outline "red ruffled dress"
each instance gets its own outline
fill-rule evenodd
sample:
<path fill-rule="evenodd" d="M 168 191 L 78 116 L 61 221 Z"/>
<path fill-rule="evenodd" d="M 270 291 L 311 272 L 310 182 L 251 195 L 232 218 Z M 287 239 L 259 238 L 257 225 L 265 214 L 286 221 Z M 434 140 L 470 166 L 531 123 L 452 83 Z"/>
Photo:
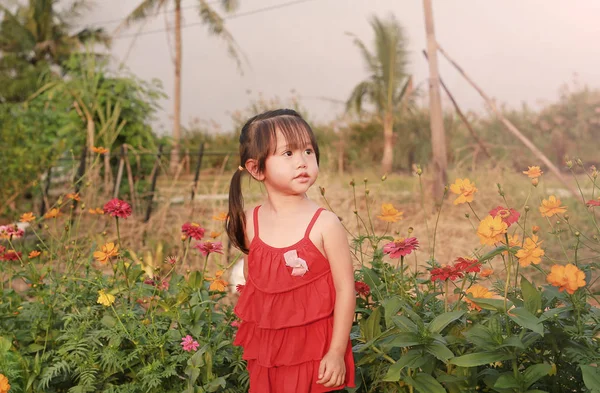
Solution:
<path fill-rule="evenodd" d="M 242 321 L 233 344 L 244 347 L 243 359 L 247 360 L 250 379 L 250 393 L 316 393 L 332 391 L 354 386 L 355 370 L 350 338 L 345 353 L 346 376 L 344 385 L 328 388 L 321 384 L 317 384 L 320 361 L 328 351 L 333 331 L 333 314 L 336 294 L 328 261 L 309 238 L 310 231 L 323 209 L 319 209 L 313 217 L 302 239 L 289 247 L 277 248 L 265 244 L 259 237 L 258 206 L 254 210 L 254 237 L 249 247 L 247 280 L 234 311 Z M 302 276 L 292 276 L 292 267 L 287 266 L 283 256 L 289 250 L 296 250 L 298 257 L 306 261 L 309 270 Z"/>

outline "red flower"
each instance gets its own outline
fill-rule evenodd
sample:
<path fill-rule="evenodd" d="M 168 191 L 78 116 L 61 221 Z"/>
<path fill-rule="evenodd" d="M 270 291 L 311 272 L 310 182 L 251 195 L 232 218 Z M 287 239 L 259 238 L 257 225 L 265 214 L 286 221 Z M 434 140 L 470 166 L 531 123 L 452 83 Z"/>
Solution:
<path fill-rule="evenodd" d="M 9 250 L 4 252 L 4 254 L 0 254 L 0 260 L 9 261 L 17 261 L 21 258 L 22 254 L 22 252 L 18 252 L 14 250 Z"/>
<path fill-rule="evenodd" d="M 195 223 L 185 222 L 182 226 L 181 230 L 184 235 L 188 237 L 190 237 L 196 240 L 202 240 L 203 237 L 205 233 L 205 229 L 200 226 L 199 224 Z"/>
<path fill-rule="evenodd" d="M 114 198 L 105 204 L 103 208 L 104 213 L 109 215 L 113 217 L 128 218 L 132 213 L 132 209 L 130 204 L 124 201 L 117 198 Z"/>
<path fill-rule="evenodd" d="M 198 243 L 193 246 L 195 248 L 199 250 L 202 255 L 206 256 L 210 254 L 211 253 L 217 253 L 222 254 L 223 252 L 222 242 L 213 242 L 207 241 L 203 243 Z"/>
<path fill-rule="evenodd" d="M 235 328 L 238 328 L 242 325 L 241 324 L 239 321 L 235 320 L 236 321 L 232 321 L 230 325 L 231 326 Z"/>
<path fill-rule="evenodd" d="M 389 255 L 391 259 L 395 259 L 408 255 L 413 251 L 419 247 L 419 243 L 417 239 L 413 237 L 405 239 L 401 238 L 389 243 L 385 245 L 384 244 L 383 253 Z"/>
<path fill-rule="evenodd" d="M 480 272 L 481 270 L 481 265 L 477 259 L 472 259 L 460 257 L 456 259 L 455 264 L 456 269 L 465 273 L 469 273 Z"/>
<path fill-rule="evenodd" d="M 512 224 L 517 222 L 521 214 L 514 209 L 510 208 L 510 209 L 502 207 L 503 206 L 499 206 L 489 212 L 490 215 L 494 218 L 499 215 L 504 223 L 505 223 L 510 227 Z"/>
<path fill-rule="evenodd" d="M 370 287 L 365 283 L 360 281 L 356 281 L 355 284 L 355 289 L 358 295 L 361 296 L 368 297 L 370 294 Z"/>
<path fill-rule="evenodd" d="M 236 291 L 240 293 L 242 292 L 245 287 L 245 285 L 239 284 L 237 284 L 236 287 Z"/>
<path fill-rule="evenodd" d="M 445 281 L 449 279 L 452 280 L 456 280 L 457 278 L 461 278 L 465 275 L 461 272 L 454 266 L 444 266 L 444 267 L 432 269 L 430 272 L 431 274 L 431 281 L 437 281 L 435 280 Z"/>
<path fill-rule="evenodd" d="M 589 207 L 596 207 L 600 206 L 600 200 L 596 199 L 597 200 L 590 200 L 586 202 L 586 205 Z"/>

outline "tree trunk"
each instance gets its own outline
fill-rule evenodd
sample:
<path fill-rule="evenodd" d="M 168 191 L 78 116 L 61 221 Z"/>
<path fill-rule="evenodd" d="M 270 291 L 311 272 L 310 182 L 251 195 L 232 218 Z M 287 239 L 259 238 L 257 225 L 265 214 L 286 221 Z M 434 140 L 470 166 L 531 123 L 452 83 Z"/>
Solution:
<path fill-rule="evenodd" d="M 385 174 L 391 173 L 392 169 L 393 161 L 393 113 L 390 111 L 384 114 L 383 124 L 384 138 L 384 144 L 382 162 L 381 160 L 382 168 L 382 173 Z"/>
<path fill-rule="evenodd" d="M 438 201 L 442 198 L 447 180 L 447 158 L 445 134 L 443 120 L 439 84 L 439 78 L 437 56 L 437 45 L 434 28 L 432 7 L 431 0 L 423 0 L 427 41 L 427 51 L 429 59 L 429 87 L 430 109 L 430 115 L 432 142 L 433 164 L 433 174 L 434 178 L 433 191 L 434 196 Z"/>
<path fill-rule="evenodd" d="M 173 145 L 170 157 L 170 172 L 175 173 L 179 163 L 179 155 L 181 131 L 181 79 L 182 57 L 182 51 L 181 22 L 182 18 L 181 7 L 181 0 L 175 0 L 175 75 L 174 86 L 174 112 L 173 137 Z"/>

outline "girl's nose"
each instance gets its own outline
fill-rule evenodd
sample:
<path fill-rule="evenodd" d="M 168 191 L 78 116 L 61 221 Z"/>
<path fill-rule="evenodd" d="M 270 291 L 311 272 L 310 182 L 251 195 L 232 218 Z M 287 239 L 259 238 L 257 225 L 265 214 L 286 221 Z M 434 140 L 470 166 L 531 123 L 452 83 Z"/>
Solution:
<path fill-rule="evenodd" d="M 298 168 L 305 168 L 307 167 L 305 155 L 301 154 L 298 161 Z"/>

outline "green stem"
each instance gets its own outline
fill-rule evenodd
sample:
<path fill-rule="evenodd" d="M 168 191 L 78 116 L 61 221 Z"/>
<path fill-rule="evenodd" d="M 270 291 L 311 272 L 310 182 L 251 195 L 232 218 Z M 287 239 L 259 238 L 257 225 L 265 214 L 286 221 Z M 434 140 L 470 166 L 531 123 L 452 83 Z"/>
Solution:
<path fill-rule="evenodd" d="M 473 208 L 470 202 L 467 202 L 468 205 L 471 210 L 477 219 L 478 221 L 482 221 L 481 220 Z"/>
<path fill-rule="evenodd" d="M 419 174 L 419 184 L 421 200 L 421 209 L 424 214 L 425 218 L 425 223 L 426 227 L 429 246 L 430 252 L 430 259 L 433 260 L 433 253 L 432 244 L 433 244 L 427 218 L 427 213 L 425 209 L 425 204 L 423 187 L 421 174 Z"/>

